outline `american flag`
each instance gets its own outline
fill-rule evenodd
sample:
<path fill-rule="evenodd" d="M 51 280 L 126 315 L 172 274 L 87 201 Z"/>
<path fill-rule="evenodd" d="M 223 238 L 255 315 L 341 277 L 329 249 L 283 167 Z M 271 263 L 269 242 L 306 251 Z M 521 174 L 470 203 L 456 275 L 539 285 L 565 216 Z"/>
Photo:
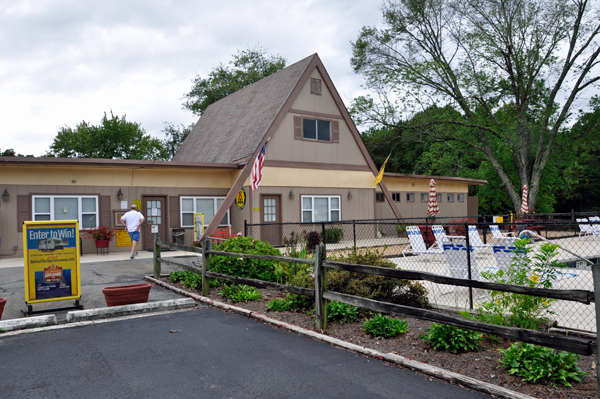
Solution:
<path fill-rule="evenodd" d="M 251 190 L 257 189 L 260 185 L 261 181 L 265 155 L 266 146 L 268 142 L 268 139 L 261 149 L 254 163 L 252 171 L 252 177 Z"/>

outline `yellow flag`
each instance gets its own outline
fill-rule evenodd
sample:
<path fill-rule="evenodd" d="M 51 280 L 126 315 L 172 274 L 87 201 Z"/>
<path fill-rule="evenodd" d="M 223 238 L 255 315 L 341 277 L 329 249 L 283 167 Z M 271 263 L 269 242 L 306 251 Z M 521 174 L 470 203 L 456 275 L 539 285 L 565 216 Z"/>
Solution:
<path fill-rule="evenodd" d="M 391 152 L 386 159 L 379 172 L 377 176 L 376 177 L 374 185 L 376 185 L 380 183 L 382 181 L 384 172 L 385 166 L 388 160 L 391 155 Z"/>

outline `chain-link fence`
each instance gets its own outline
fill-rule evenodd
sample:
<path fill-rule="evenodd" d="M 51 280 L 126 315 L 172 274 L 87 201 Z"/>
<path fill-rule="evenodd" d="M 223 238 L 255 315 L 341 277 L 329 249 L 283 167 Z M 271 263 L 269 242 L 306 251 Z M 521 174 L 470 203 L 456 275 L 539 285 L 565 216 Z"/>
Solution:
<path fill-rule="evenodd" d="M 354 248 L 377 250 L 401 269 L 427 272 L 451 277 L 488 280 L 498 276 L 500 269 L 506 276 L 515 258 L 515 239 L 529 237 L 525 259 L 529 268 L 526 278 L 534 282 L 539 278 L 549 280 L 553 289 L 594 291 L 591 264 L 600 264 L 600 220 L 594 222 L 594 218 L 581 220 L 580 215 L 564 214 L 564 218 L 547 215 L 539 219 L 524 217 L 508 222 L 510 214 L 494 223 L 482 216 L 431 221 L 426 219 L 382 220 L 361 220 L 315 223 L 246 224 L 245 235 L 268 241 L 286 252 L 293 246 L 297 249 L 323 242 L 328 254 L 350 251 Z M 430 303 L 434 306 L 459 310 L 474 310 L 491 304 L 492 297 L 488 291 L 423 282 L 429 293 Z M 595 312 L 592 305 L 556 300 L 539 307 L 546 308 L 543 313 L 559 326 L 579 330 L 596 331 Z M 563 265 L 550 274 L 539 275 L 534 270 L 540 266 L 543 243 L 549 243 L 558 245 L 554 259 Z"/>

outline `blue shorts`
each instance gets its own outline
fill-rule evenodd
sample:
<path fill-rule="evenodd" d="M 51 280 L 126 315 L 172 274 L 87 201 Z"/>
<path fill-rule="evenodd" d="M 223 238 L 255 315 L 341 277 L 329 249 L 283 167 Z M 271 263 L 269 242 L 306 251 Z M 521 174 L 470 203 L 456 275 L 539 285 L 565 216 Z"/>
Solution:
<path fill-rule="evenodd" d="M 130 236 L 132 242 L 133 241 L 137 241 L 139 242 L 140 237 L 140 233 L 139 231 L 136 231 L 132 232 L 128 232 Z"/>

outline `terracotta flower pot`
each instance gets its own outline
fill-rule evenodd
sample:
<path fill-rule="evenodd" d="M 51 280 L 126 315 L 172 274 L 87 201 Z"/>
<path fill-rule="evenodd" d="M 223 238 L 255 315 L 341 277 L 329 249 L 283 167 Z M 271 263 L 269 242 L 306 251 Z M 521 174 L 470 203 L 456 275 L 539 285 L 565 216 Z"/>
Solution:
<path fill-rule="evenodd" d="M 144 303 L 148 302 L 149 293 L 151 288 L 151 284 L 144 283 L 146 284 L 139 284 L 122 286 L 108 287 L 102 289 L 108 307 L 125 305 L 139 303 Z"/>
<path fill-rule="evenodd" d="M 7 301 L 6 299 L 0 298 L 0 319 L 2 318 L 2 314 L 6 303 Z"/>
<path fill-rule="evenodd" d="M 109 245 L 110 240 L 95 240 L 96 248 L 107 248 Z"/>

